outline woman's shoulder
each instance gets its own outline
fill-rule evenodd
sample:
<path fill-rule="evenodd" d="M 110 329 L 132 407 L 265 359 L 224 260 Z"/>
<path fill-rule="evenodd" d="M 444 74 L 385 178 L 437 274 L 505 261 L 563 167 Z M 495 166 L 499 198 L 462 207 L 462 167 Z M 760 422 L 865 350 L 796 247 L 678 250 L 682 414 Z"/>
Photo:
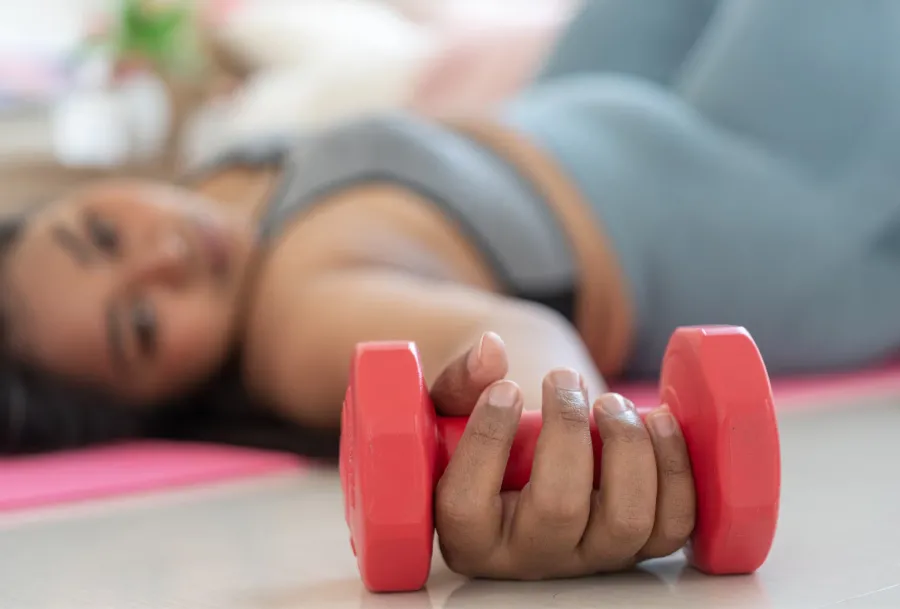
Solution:
<path fill-rule="evenodd" d="M 288 132 L 273 132 L 275 133 L 258 134 L 230 143 L 199 160 L 187 169 L 185 179 L 191 182 L 202 180 L 208 176 L 225 170 L 237 168 L 252 168 L 261 169 L 283 166 L 302 139 L 300 134 Z"/>

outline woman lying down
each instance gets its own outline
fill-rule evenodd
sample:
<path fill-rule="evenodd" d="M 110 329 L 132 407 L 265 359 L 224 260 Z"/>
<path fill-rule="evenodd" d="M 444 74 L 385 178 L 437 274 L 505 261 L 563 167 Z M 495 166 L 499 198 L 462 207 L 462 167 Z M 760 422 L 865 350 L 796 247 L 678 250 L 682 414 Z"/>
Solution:
<path fill-rule="evenodd" d="M 838 0 L 786 4 L 777 0 L 672 0 L 661 4 L 610 0 L 587 3 L 532 86 L 494 116 L 436 122 L 401 113 L 369 117 L 279 143 L 271 139 L 236 148 L 181 186 L 122 180 L 92 184 L 6 225 L 3 234 L 3 447 L 7 453 L 48 450 L 131 436 L 161 436 L 223 441 L 321 454 L 334 451 L 350 355 L 358 341 L 399 339 L 417 342 L 435 403 L 443 414 L 471 414 L 466 438 L 440 482 L 435 511 L 441 546 L 451 569 L 472 576 L 534 579 L 617 571 L 682 548 L 695 523 L 693 481 L 681 430 L 664 405 L 642 422 L 627 399 L 605 392 L 605 378 L 656 376 L 668 338 L 678 325 L 725 323 L 748 327 L 773 373 L 865 365 L 892 354 L 900 341 L 900 171 L 899 3 L 887 0 L 859 6 Z M 523 409 L 542 409 L 546 421 L 531 485 L 499 497 L 495 484 Z M 593 415 L 604 442 L 600 490 L 592 490 L 592 452 L 585 431 Z"/>

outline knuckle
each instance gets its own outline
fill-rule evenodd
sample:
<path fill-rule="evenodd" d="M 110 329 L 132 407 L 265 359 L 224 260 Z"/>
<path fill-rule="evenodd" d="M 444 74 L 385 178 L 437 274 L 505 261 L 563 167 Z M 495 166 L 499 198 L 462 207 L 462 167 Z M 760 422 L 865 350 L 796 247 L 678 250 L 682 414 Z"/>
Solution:
<path fill-rule="evenodd" d="M 638 417 L 634 417 L 634 420 L 623 420 L 617 423 L 613 429 L 613 439 L 621 443 L 626 444 L 635 445 L 635 447 L 650 449 L 652 446 L 652 441 L 645 427 Z"/>
<path fill-rule="evenodd" d="M 561 421 L 567 425 L 577 428 L 583 428 L 589 424 L 589 410 L 583 397 L 580 393 L 565 391 L 558 392 L 559 410 L 559 417 Z"/>
<path fill-rule="evenodd" d="M 437 522 L 445 527 L 457 526 L 461 528 L 465 528 L 470 523 L 484 513 L 484 508 L 478 506 L 471 502 L 451 498 L 451 493 L 445 492 L 440 494 L 435 502 L 435 514 Z"/>
<path fill-rule="evenodd" d="M 459 550 L 456 544 L 449 543 L 442 538 L 439 538 L 439 545 L 443 559 L 449 570 L 462 576 L 472 578 L 482 576 L 486 574 L 476 558 L 471 556 L 467 552 Z"/>
<path fill-rule="evenodd" d="M 682 516 L 669 517 L 660 522 L 640 553 L 642 560 L 665 557 L 672 554 L 685 546 L 689 539 L 694 527 L 694 521 L 692 517 L 686 515 Z"/>
<path fill-rule="evenodd" d="M 544 526 L 554 529 L 565 529 L 584 525 L 588 517 L 589 511 L 589 506 L 582 505 L 582 502 L 568 500 L 562 495 L 542 497 L 533 504 L 536 519 Z"/>
<path fill-rule="evenodd" d="M 684 456 L 678 455 L 676 456 L 670 455 L 661 457 L 659 461 L 659 469 L 660 477 L 665 481 L 674 481 L 692 478 L 692 472 L 689 460 Z"/>
<path fill-rule="evenodd" d="M 449 568 L 455 572 L 466 575 L 477 575 L 476 571 L 481 567 L 476 552 L 476 548 L 480 547 L 479 540 L 473 538 L 469 527 L 465 526 L 462 521 L 441 519 L 436 519 L 436 531 L 442 555 Z"/>
<path fill-rule="evenodd" d="M 473 441 L 479 445 L 494 448 L 504 446 L 508 439 L 508 433 L 506 427 L 501 421 L 488 417 L 483 417 L 472 426 L 470 431 Z"/>
<path fill-rule="evenodd" d="M 678 519 L 669 523 L 663 527 L 663 539 L 672 545 L 673 552 L 685 544 L 686 544 L 694 529 L 694 523 L 693 519 Z"/>
<path fill-rule="evenodd" d="M 461 529 L 466 529 L 468 525 L 481 515 L 485 513 L 485 509 L 469 501 L 460 500 L 459 495 L 446 485 L 439 483 L 435 499 L 435 515 L 436 527 L 447 533 Z"/>
<path fill-rule="evenodd" d="M 658 525 L 661 537 L 666 540 L 672 542 L 686 542 L 692 533 L 696 523 L 694 511 L 686 506 L 679 506 L 672 514 L 665 516 Z"/>
<path fill-rule="evenodd" d="M 612 538 L 624 544 L 642 546 L 651 536 L 654 526 L 654 516 L 642 510 L 627 510 L 620 513 L 613 514 L 607 521 L 606 525 L 608 533 Z"/>

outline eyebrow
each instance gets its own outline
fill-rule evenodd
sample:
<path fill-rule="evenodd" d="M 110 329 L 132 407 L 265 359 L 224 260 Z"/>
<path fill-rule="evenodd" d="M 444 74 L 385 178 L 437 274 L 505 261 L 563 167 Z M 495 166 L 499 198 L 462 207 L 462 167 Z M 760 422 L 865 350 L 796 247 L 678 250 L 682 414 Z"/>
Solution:
<path fill-rule="evenodd" d="M 94 261 L 94 256 L 89 246 L 76 234 L 64 226 L 54 226 L 51 233 L 55 242 L 81 265 L 86 266 Z"/>

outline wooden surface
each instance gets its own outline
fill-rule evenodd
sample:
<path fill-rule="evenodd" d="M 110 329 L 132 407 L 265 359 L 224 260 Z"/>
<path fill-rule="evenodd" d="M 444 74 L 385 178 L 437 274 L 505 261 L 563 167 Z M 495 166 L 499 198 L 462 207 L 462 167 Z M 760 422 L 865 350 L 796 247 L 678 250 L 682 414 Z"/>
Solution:
<path fill-rule="evenodd" d="M 92 181 L 111 177 L 128 176 L 156 179 L 169 179 L 173 174 L 169 169 L 161 166 L 125 167 L 107 170 L 97 169 L 84 169 L 63 167 L 48 160 L 23 160 L 0 163 L 0 211 L 13 211 L 25 208 L 33 204 L 49 201 L 75 187 Z"/>
<path fill-rule="evenodd" d="M 755 576 L 715 578 L 686 569 L 681 556 L 660 560 L 630 574 L 540 583 L 469 582 L 447 571 L 438 557 L 426 592 L 402 595 L 370 595 L 362 589 L 349 547 L 336 471 L 319 471 L 300 476 L 271 477 L 237 485 L 49 511 L 0 521 L 0 607 L 20 609 L 239 609 L 346 608 L 459 609 L 652 607 L 730 609 L 851 609 L 900 607 L 900 526 L 900 482 L 896 472 L 900 457 L 900 397 L 875 404 L 858 404 L 782 415 L 784 486 L 780 527 L 771 558 Z"/>

